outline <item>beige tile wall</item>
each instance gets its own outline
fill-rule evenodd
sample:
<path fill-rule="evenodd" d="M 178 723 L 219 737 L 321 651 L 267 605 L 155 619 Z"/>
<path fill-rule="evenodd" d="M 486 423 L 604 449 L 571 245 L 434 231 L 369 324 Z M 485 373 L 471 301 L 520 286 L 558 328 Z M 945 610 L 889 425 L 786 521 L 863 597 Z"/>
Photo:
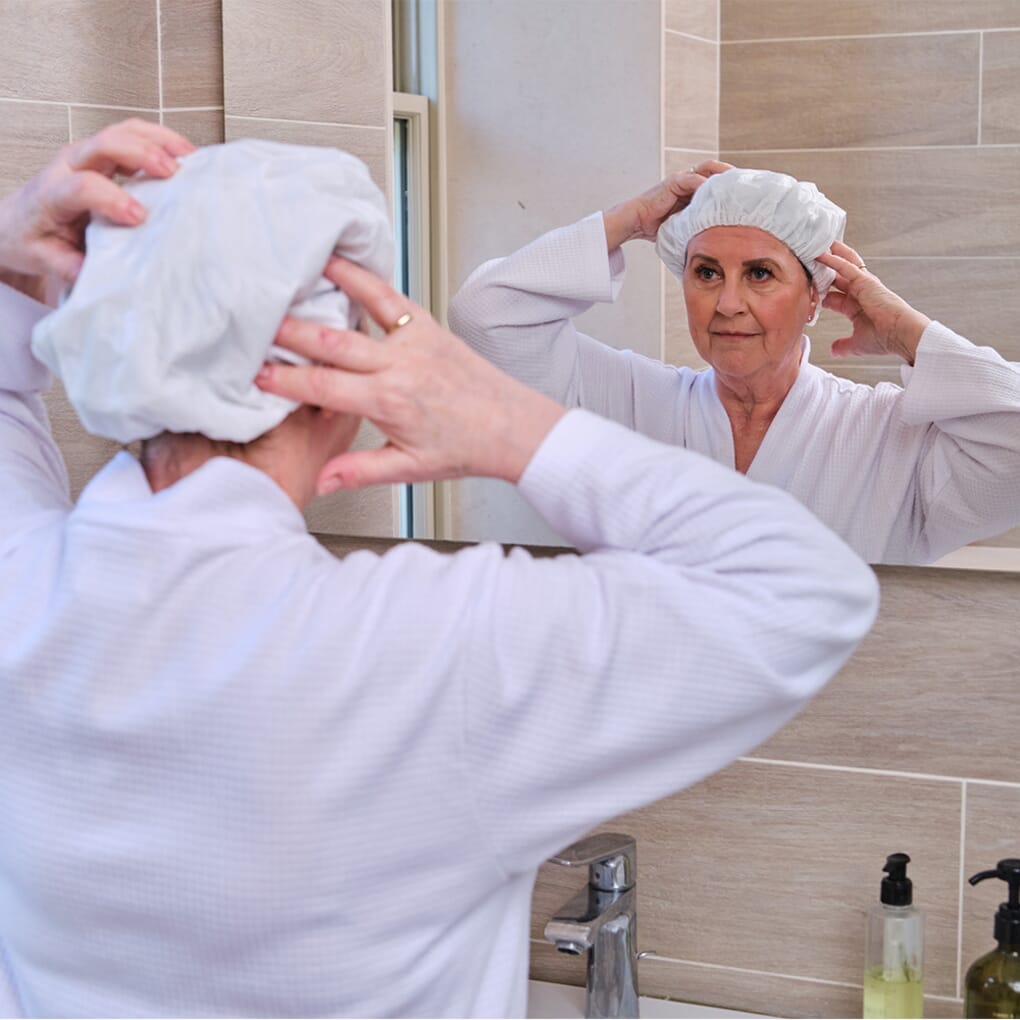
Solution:
<path fill-rule="evenodd" d="M 719 153 L 720 71 L 720 0 L 664 0 L 663 87 L 663 173 L 681 171 Z M 668 363 L 701 368 L 707 367 L 694 349 L 687 327 L 686 313 L 679 284 L 664 268 L 660 274 L 663 297 L 663 358 Z"/>
<path fill-rule="evenodd" d="M 864 913 L 877 899 L 884 856 L 898 850 L 911 854 L 917 904 L 926 911 L 926 1016 L 960 1016 L 960 981 L 970 960 L 992 947 L 991 920 L 1002 890 L 966 886 L 965 876 L 1020 852 L 1020 763 L 1013 738 L 1020 645 L 1002 638 L 1013 632 L 1020 607 L 1020 575 L 910 568 L 878 568 L 884 598 L 877 626 L 845 669 L 801 716 L 753 754 L 695 787 L 602 827 L 636 835 L 639 849 L 639 949 L 657 954 L 640 962 L 642 992 L 781 1016 L 860 1016 Z M 583 968 L 551 951 L 540 939 L 545 920 L 584 880 L 548 864 L 539 875 L 533 914 L 533 977 L 583 984 Z"/>
<path fill-rule="evenodd" d="M 341 146 L 364 160 L 381 188 L 391 193 L 390 151 L 391 93 L 390 6 L 388 0 L 222 0 L 225 131 L 227 138 L 256 137 L 309 145 Z M 396 488 L 383 485 L 360 493 L 344 493 L 316 500 L 305 515 L 311 529 L 319 533 L 393 537 L 400 531 Z M 367 425 L 360 432 L 356 447 L 380 445 L 378 434 Z"/>
<path fill-rule="evenodd" d="M 915 305 L 980 344 L 992 346 L 1010 360 L 1020 360 L 1020 334 L 1016 329 L 1020 278 L 1020 4 L 1015 0 L 892 2 L 860 0 L 850 4 L 806 4 L 791 0 L 721 0 L 720 157 L 736 164 L 768 167 L 811 180 L 848 210 L 847 240 L 887 283 Z M 830 341 L 846 333 L 845 320 L 825 310 L 813 333 L 812 361 L 861 382 L 899 381 L 899 366 L 891 359 L 832 359 Z M 1020 546 L 1020 528 L 987 544 Z"/>
<path fill-rule="evenodd" d="M 131 115 L 164 122 L 190 135 L 199 144 L 223 140 L 222 59 L 219 0 L 15 0 L 0 1 L 0 194 L 11 190 L 45 165 L 59 146 Z M 55 434 L 67 462 L 74 496 L 119 446 L 88 434 L 81 427 L 58 385 L 47 397 Z"/>
<path fill-rule="evenodd" d="M 389 115 L 389 4 L 384 0 L 306 3 L 261 3 L 249 1 L 191 0 L 0 0 L 0 192 L 8 191 L 43 166 L 59 145 L 91 134 L 107 124 L 133 115 L 163 121 L 202 145 L 221 142 L 225 135 L 224 68 L 226 64 L 226 137 L 269 137 L 298 143 L 339 145 L 363 157 L 381 186 L 388 189 Z M 395 535 L 398 525 L 394 491 L 388 488 L 318 501 L 308 512 L 309 525 L 318 531 Z M 55 433 L 67 460 L 74 496 L 118 447 L 84 432 L 57 386 L 48 397 Z M 367 428 L 359 438 L 360 446 L 375 443 L 378 438 Z"/>

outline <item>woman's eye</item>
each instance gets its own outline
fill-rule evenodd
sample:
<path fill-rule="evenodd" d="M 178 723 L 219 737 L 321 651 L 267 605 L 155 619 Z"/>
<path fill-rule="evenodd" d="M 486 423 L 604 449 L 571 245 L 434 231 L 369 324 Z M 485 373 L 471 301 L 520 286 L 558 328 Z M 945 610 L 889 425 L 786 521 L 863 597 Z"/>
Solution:
<path fill-rule="evenodd" d="M 773 273 L 767 268 L 763 266 L 758 266 L 749 268 L 749 273 L 752 279 L 757 282 L 761 282 L 769 279 L 773 277 Z"/>
<path fill-rule="evenodd" d="M 708 281 L 714 279 L 716 275 L 716 270 L 706 265 L 702 265 L 695 268 L 695 274 L 698 279 Z"/>

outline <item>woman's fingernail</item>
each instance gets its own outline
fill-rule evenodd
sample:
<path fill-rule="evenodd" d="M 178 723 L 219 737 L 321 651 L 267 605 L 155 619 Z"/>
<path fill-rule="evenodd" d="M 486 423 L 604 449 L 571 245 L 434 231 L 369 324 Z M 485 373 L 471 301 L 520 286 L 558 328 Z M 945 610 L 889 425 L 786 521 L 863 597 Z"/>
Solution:
<path fill-rule="evenodd" d="M 321 495 L 328 495 L 336 491 L 341 488 L 342 482 L 339 477 L 334 476 L 323 480 L 319 483 L 318 492 Z"/>
<path fill-rule="evenodd" d="M 145 207 L 135 200 L 131 199 L 128 203 L 125 211 L 130 221 L 137 224 L 141 223 L 146 217 L 147 213 Z"/>
<path fill-rule="evenodd" d="M 258 385 L 262 385 L 271 381 L 272 377 L 272 367 L 264 364 L 257 373 L 255 377 L 255 383 Z"/>

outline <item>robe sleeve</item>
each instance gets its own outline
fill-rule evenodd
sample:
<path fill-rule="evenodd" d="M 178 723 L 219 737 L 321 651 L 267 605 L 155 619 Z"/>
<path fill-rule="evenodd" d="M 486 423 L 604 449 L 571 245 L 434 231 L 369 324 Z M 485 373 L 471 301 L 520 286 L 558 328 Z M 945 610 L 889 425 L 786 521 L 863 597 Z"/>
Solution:
<path fill-rule="evenodd" d="M 597 212 L 573 225 L 551 231 L 510 256 L 487 262 L 474 271 L 450 302 L 447 314 L 451 329 L 496 366 L 569 408 L 582 407 L 634 429 L 635 405 L 647 385 L 649 393 L 671 384 L 676 370 L 632 351 L 614 349 L 577 330 L 572 320 L 596 303 L 616 300 L 623 282 L 624 258 L 621 249 L 607 255 L 603 215 Z"/>
<path fill-rule="evenodd" d="M 900 413 L 905 425 L 930 426 L 916 470 L 915 506 L 917 519 L 913 562 L 929 562 L 971 541 L 996 535 L 1020 524 L 1020 366 L 1006 361 L 994 349 L 977 346 L 935 321 L 925 329 L 913 368 L 903 368 L 905 388 Z"/>
<path fill-rule="evenodd" d="M 851 550 L 792 497 L 771 486 L 757 484 L 692 452 L 658 443 L 583 411 L 572 411 L 555 427 L 518 483 L 526 498 L 585 554 L 542 559 L 517 550 L 472 584 L 471 637 L 463 662 L 466 773 L 480 823 L 507 873 L 532 867 L 602 821 L 693 784 L 745 754 L 785 724 L 839 670 L 874 620 L 878 592 L 873 574 Z"/>
<path fill-rule="evenodd" d="M 51 432 L 48 416 L 41 395 L 51 382 L 49 372 L 33 355 L 30 347 L 31 329 L 50 309 L 4 284 L 0 284 L 0 489 L 4 493 L 0 503 L 0 542 L 4 542 L 15 532 L 29 526 L 41 511 L 66 510 L 70 505 L 69 485 L 65 465 Z"/>

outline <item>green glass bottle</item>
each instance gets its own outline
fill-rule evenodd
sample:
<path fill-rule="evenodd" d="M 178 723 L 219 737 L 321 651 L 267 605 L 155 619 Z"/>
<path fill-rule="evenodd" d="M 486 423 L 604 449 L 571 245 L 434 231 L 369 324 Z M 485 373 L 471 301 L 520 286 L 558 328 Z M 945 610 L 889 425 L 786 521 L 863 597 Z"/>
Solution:
<path fill-rule="evenodd" d="M 1020 1018 L 1020 859 L 1005 859 L 999 861 L 996 869 L 977 873 L 968 880 L 973 885 L 990 878 L 997 878 L 1007 882 L 1009 889 L 1009 901 L 1001 904 L 996 915 L 994 933 L 998 947 L 976 960 L 968 970 L 965 983 L 964 1014 L 965 1018 Z"/>

